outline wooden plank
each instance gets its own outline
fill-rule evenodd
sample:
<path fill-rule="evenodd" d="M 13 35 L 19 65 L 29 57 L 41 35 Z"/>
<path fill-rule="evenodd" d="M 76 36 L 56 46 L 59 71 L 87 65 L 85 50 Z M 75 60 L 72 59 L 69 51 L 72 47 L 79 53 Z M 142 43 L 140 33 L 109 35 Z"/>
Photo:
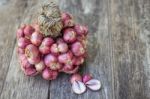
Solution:
<path fill-rule="evenodd" d="M 0 60 L 1 58 L 0 65 L 0 93 L 3 88 L 3 84 L 4 84 L 7 73 L 9 66 L 12 55 L 12 53 L 14 48 L 15 40 L 15 36 L 17 36 L 13 34 L 15 34 L 16 26 L 14 28 L 14 24 L 17 23 L 21 22 L 20 21 L 21 14 L 23 11 L 24 6 L 25 8 L 26 1 L 22 1 L 22 4 L 20 1 L 20 4 L 16 2 L 20 0 L 13 0 L 9 1 L 5 0 L 7 1 L 0 1 L 0 14 L 1 12 L 0 19 L 0 31 L 1 29 L 0 33 L 1 37 L 0 35 Z M 16 4 L 16 7 L 14 7 L 14 4 Z"/>
<path fill-rule="evenodd" d="M 139 44 L 138 49 L 139 53 L 137 53 L 137 54 L 139 58 L 137 65 L 138 64 L 144 69 L 140 70 L 140 71 L 142 75 L 141 79 L 142 78 L 143 78 L 141 82 L 143 82 L 143 86 L 141 87 L 144 87 L 138 90 L 140 90 L 139 95 L 144 96 L 141 98 L 148 99 L 150 98 L 150 93 L 149 95 L 150 89 L 150 79 L 149 81 L 150 77 L 150 35 L 149 37 L 150 33 L 150 1 L 148 0 L 132 0 L 131 4 L 133 4 L 133 7 L 131 7 L 131 11 L 133 12 L 133 19 L 132 17 L 133 21 L 132 20 L 133 25 L 135 34 L 138 34 L 139 35 L 138 40 L 137 44 L 138 43 Z"/>
<path fill-rule="evenodd" d="M 149 15 L 148 12 L 150 2 L 147 0 L 147 2 L 144 0 L 138 0 L 140 1 L 134 0 L 109 0 L 110 9 L 110 26 L 112 46 L 112 59 L 113 61 L 111 65 L 112 65 L 114 77 L 114 91 L 115 89 L 114 95 L 115 95 L 114 99 L 148 99 L 146 94 L 145 96 L 145 90 L 148 94 L 149 87 L 143 83 L 145 83 L 144 80 L 148 81 L 147 77 L 150 75 L 148 73 L 145 78 L 144 69 L 149 68 L 149 66 L 147 62 L 147 58 L 146 54 L 147 50 L 147 45 L 142 41 L 146 38 L 141 37 L 146 35 L 140 30 L 146 30 L 144 27 L 149 25 L 142 25 L 143 27 L 140 26 L 144 21 L 142 13 L 145 13 L 142 11 L 146 10 L 147 11 L 145 15 L 146 15 L 147 19 Z M 148 6 L 143 9 L 142 7 L 144 6 L 146 5 Z M 148 29 L 147 28 L 148 32 L 150 32 Z M 147 91 L 146 89 L 145 87 L 147 87 Z"/>
<path fill-rule="evenodd" d="M 48 93 L 49 81 L 46 81 L 44 80 L 40 77 L 28 77 L 24 76 L 24 75 L 20 68 L 17 56 L 16 49 L 16 47 L 13 52 L 13 54 L 9 69 L 6 78 L 1 94 L 0 99 L 47 99 Z M 37 1 L 33 0 L 26 1 L 22 0 L 17 0 L 19 1 L 13 1 L 14 4 L 11 6 L 15 8 L 12 10 L 17 12 L 13 14 L 18 14 L 23 15 L 22 18 L 26 17 L 26 14 L 28 14 L 32 7 L 33 6 L 37 4 L 39 2 L 36 0 Z M 20 25 L 18 24 L 20 23 L 13 23 L 13 25 L 11 24 L 14 36 L 16 29 L 12 26 L 16 26 L 14 24 Z M 26 8 L 23 8 L 22 12 L 17 11 L 21 9 L 18 8 L 21 8 L 22 4 L 26 3 Z M 22 22 L 26 21 L 26 19 L 23 19 Z M 24 13 L 25 15 L 22 14 Z M 9 32 L 10 34 L 10 31 Z"/>
<path fill-rule="evenodd" d="M 20 68 L 16 51 L 16 47 L 13 53 L 13 57 L 10 64 L 9 71 L 7 75 L 6 81 L 5 82 L 4 87 L 2 91 L 0 99 L 47 99 L 48 93 L 49 81 L 43 80 L 43 78 L 39 76 L 35 77 L 29 77 L 24 75 Z"/>
<path fill-rule="evenodd" d="M 80 23 L 88 25 L 90 31 L 88 39 L 89 42 L 88 47 L 88 52 L 89 56 L 86 62 L 81 71 L 82 72 L 86 73 L 90 73 L 95 77 L 93 78 L 99 79 L 102 83 L 102 88 L 100 91 L 94 92 L 87 90 L 87 92 L 81 95 L 77 95 L 72 92 L 71 89 L 71 85 L 69 81 L 68 81 L 70 76 L 63 75 L 62 73 L 57 80 L 51 82 L 49 95 L 49 99 L 113 99 L 112 78 L 112 71 L 110 63 L 111 63 L 111 53 L 110 55 L 111 50 L 110 39 L 108 29 L 108 4 L 107 0 L 82 0 L 72 0 L 70 1 L 66 0 L 62 0 L 64 1 L 59 1 L 60 8 L 73 14 L 74 17 L 75 15 L 75 20 Z"/>

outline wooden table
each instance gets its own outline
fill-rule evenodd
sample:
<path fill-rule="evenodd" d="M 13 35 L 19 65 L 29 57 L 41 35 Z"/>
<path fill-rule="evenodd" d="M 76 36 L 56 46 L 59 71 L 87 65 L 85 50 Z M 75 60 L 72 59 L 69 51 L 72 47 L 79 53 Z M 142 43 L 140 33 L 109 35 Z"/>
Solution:
<path fill-rule="evenodd" d="M 30 11 L 30 8 L 45 0 L 0 0 L 0 99 L 150 99 L 150 37 L 150 0 L 56 0 L 60 6 L 61 10 L 67 11 L 71 13 L 75 16 L 75 20 L 83 24 L 87 24 L 89 28 L 90 34 L 89 32 L 88 42 L 89 40 L 88 49 L 89 56 L 81 71 L 84 73 L 90 73 L 96 78 L 100 80 L 102 84 L 101 90 L 97 92 L 93 92 L 89 90 L 85 93 L 81 95 L 74 94 L 71 90 L 71 86 L 68 80 L 70 76 L 64 74 L 59 76 L 57 80 L 51 81 L 46 81 L 39 77 L 26 77 L 20 70 L 17 58 L 16 51 L 16 35 L 15 33 L 18 26 L 24 19 L 22 16 L 26 14 Z"/>

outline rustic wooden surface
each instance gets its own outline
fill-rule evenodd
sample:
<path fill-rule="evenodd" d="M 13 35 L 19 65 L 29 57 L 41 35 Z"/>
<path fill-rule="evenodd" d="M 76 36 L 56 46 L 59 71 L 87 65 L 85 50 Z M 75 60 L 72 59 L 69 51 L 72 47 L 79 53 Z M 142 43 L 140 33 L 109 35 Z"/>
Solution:
<path fill-rule="evenodd" d="M 62 10 L 67 11 L 71 13 L 75 16 L 76 21 L 88 25 L 90 31 L 88 39 L 89 43 L 88 48 L 89 57 L 81 70 L 84 73 L 92 73 L 94 77 L 100 80 L 102 84 L 102 89 L 97 92 L 93 92 L 89 90 L 85 93 L 81 95 L 74 94 L 71 90 L 71 86 L 68 80 L 70 75 L 60 75 L 58 79 L 53 81 L 46 81 L 39 77 L 28 77 L 24 76 L 19 67 L 16 52 L 16 41 L 15 32 L 17 28 L 24 19 L 24 17 L 30 10 L 34 6 L 38 4 L 43 2 L 43 0 L 0 0 L 0 99 L 150 99 L 150 37 L 150 0 L 56 0 Z"/>

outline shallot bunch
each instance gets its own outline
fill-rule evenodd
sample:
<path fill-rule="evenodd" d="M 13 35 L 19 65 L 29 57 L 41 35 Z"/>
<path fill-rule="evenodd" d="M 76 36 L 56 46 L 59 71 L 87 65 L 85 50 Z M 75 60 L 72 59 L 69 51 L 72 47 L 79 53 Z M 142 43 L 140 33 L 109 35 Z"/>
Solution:
<path fill-rule="evenodd" d="M 61 35 L 57 37 L 47 36 L 48 35 L 45 36 L 40 29 L 40 27 L 38 23 L 22 25 L 17 31 L 18 47 L 18 54 L 22 71 L 28 76 L 34 76 L 40 74 L 41 74 L 43 78 L 47 80 L 51 80 L 56 79 L 59 73 L 62 72 L 69 74 L 73 74 L 77 72 L 83 63 L 85 59 L 86 49 L 86 42 L 88 30 L 86 26 L 83 26 L 79 24 L 75 24 L 71 15 L 67 13 L 61 13 L 61 21 L 63 25 L 63 27 L 61 31 Z"/>

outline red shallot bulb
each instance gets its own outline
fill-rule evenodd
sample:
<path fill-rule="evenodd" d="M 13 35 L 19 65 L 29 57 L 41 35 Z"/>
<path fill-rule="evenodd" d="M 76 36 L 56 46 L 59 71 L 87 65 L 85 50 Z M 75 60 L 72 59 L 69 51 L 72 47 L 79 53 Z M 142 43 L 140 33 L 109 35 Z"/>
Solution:
<path fill-rule="evenodd" d="M 58 47 L 59 52 L 64 53 L 66 53 L 68 50 L 68 45 L 65 43 L 60 43 L 59 42 Z"/>
<path fill-rule="evenodd" d="M 63 66 L 61 63 L 57 62 L 53 62 L 49 65 L 51 66 L 47 66 L 52 70 L 61 70 Z"/>
<path fill-rule="evenodd" d="M 42 54 L 46 54 L 50 53 L 50 46 L 47 46 L 43 44 L 41 44 L 39 48 L 39 50 Z"/>
<path fill-rule="evenodd" d="M 17 50 L 18 54 L 24 54 L 25 53 L 25 49 L 23 49 L 18 47 Z"/>
<path fill-rule="evenodd" d="M 47 80 L 53 80 L 57 78 L 58 74 L 58 72 L 57 71 L 53 71 L 48 68 L 45 68 L 43 72 L 42 73 L 42 77 Z"/>
<path fill-rule="evenodd" d="M 72 75 L 70 81 L 72 84 L 76 81 L 82 81 L 82 76 L 80 74 L 76 73 Z"/>
<path fill-rule="evenodd" d="M 71 51 L 68 52 L 63 54 L 60 54 L 58 57 L 58 61 L 61 63 L 68 64 L 72 62 L 72 59 L 73 55 Z"/>
<path fill-rule="evenodd" d="M 30 64 L 35 64 L 39 63 L 41 59 L 40 56 L 36 56 L 38 57 L 28 58 L 27 58 Z"/>
<path fill-rule="evenodd" d="M 29 44 L 25 49 L 25 54 L 27 58 L 31 58 L 36 57 L 39 55 L 39 50 L 38 49 L 35 45 L 31 44 Z"/>
<path fill-rule="evenodd" d="M 52 64 L 57 62 L 57 57 L 52 54 L 49 54 L 44 57 L 44 62 L 46 66 L 50 67 Z"/>
<path fill-rule="evenodd" d="M 75 66 L 74 64 L 73 69 L 69 70 L 71 69 L 67 69 L 69 68 L 65 66 L 64 67 L 62 70 L 62 72 L 64 72 L 68 74 L 73 74 L 78 72 L 79 68 L 79 66 Z"/>
<path fill-rule="evenodd" d="M 32 26 L 28 25 L 26 25 L 24 29 L 24 33 L 26 37 L 30 37 L 33 32 L 34 32 L 34 28 Z"/>
<path fill-rule="evenodd" d="M 30 76 L 34 76 L 38 74 L 35 68 L 33 67 L 28 67 L 30 68 L 26 68 L 24 71 L 25 75 Z"/>
<path fill-rule="evenodd" d="M 39 50 L 42 54 L 46 54 L 50 53 L 50 50 L 51 46 L 54 42 L 55 41 L 51 38 L 49 37 L 45 37 L 47 38 L 44 38 L 39 48 Z"/>
<path fill-rule="evenodd" d="M 39 46 L 41 43 L 43 38 L 42 34 L 38 33 L 39 32 L 35 32 L 31 35 L 31 39 L 30 39 L 32 43 L 33 44 L 37 46 Z"/>
<path fill-rule="evenodd" d="M 76 31 L 75 33 L 74 29 L 70 28 L 68 28 L 64 30 L 64 34 L 63 37 L 64 41 L 68 43 L 72 43 L 75 42 L 77 37 L 76 36 Z"/>
<path fill-rule="evenodd" d="M 65 12 L 60 14 L 62 15 L 61 16 L 62 20 L 71 19 L 72 19 L 72 17 L 69 13 Z"/>
<path fill-rule="evenodd" d="M 92 75 L 88 74 L 85 74 L 82 79 L 83 81 L 83 83 L 85 83 L 92 79 Z"/>
<path fill-rule="evenodd" d="M 24 69 L 27 68 L 31 67 L 32 66 L 27 59 L 27 57 L 23 54 L 21 54 L 19 55 L 20 63 Z"/>
<path fill-rule="evenodd" d="M 48 37 L 47 37 L 43 39 L 42 44 L 47 46 L 51 46 L 54 42 L 54 40 L 52 38 Z"/>
<path fill-rule="evenodd" d="M 40 62 L 40 54 L 38 49 L 35 45 L 32 44 L 28 45 L 25 49 L 25 54 L 28 60 L 31 64 L 35 64 Z"/>
<path fill-rule="evenodd" d="M 58 46 L 55 42 L 54 45 L 53 43 L 50 49 L 51 53 L 55 54 L 56 56 L 59 52 Z"/>
<path fill-rule="evenodd" d="M 18 39 L 18 47 L 23 48 L 24 49 L 29 43 L 30 45 L 30 40 L 29 40 L 25 38 L 22 37 Z"/>
<path fill-rule="evenodd" d="M 73 19 L 67 19 L 63 21 L 63 26 L 66 27 L 71 27 L 75 25 L 73 24 L 75 24 Z"/>
<path fill-rule="evenodd" d="M 42 72 L 45 67 L 45 65 L 42 59 L 38 64 L 35 64 L 36 71 L 41 72 Z"/>
<path fill-rule="evenodd" d="M 74 26 L 74 28 L 77 34 L 82 35 L 87 35 L 88 31 L 88 30 L 86 26 L 83 26 L 78 24 Z"/>
<path fill-rule="evenodd" d="M 85 50 L 83 46 L 80 42 L 76 42 L 72 44 L 71 49 L 74 55 L 77 56 L 81 56 L 85 54 Z"/>
<path fill-rule="evenodd" d="M 74 57 L 73 59 L 74 65 L 80 65 L 84 63 L 84 57 L 80 56 L 81 57 Z"/>

